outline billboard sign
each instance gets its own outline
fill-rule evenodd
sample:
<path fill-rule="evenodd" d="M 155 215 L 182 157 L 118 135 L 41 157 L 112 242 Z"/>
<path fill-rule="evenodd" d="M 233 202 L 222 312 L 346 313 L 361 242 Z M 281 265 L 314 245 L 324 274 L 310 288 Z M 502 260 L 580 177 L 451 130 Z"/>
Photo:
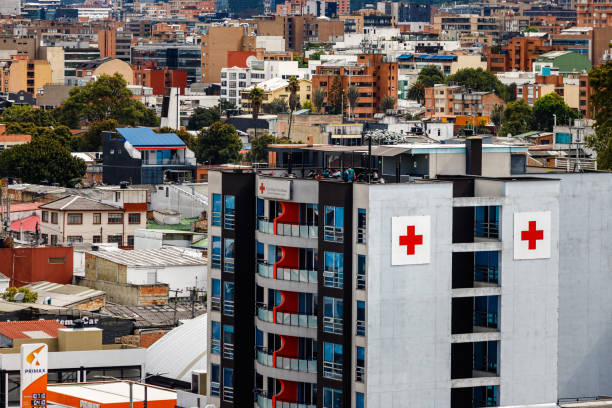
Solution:
<path fill-rule="evenodd" d="M 20 394 L 21 402 L 20 407 L 25 408 L 39 408 L 47 406 L 47 400 L 46 396 L 47 392 L 48 353 L 48 346 L 45 344 L 38 343 L 36 344 L 21 344 L 21 351 Z"/>

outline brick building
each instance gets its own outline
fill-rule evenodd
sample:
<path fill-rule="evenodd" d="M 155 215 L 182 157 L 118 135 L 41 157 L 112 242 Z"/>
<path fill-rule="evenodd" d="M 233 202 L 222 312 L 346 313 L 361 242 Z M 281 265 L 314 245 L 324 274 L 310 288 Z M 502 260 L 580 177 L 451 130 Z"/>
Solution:
<path fill-rule="evenodd" d="M 561 49 L 561 47 L 548 45 L 543 38 L 529 37 L 516 37 L 509 40 L 507 45 L 503 47 L 499 53 L 493 53 L 491 47 L 484 52 L 487 58 L 487 66 L 489 71 L 494 72 L 506 72 L 515 70 L 520 71 L 531 71 L 533 61 L 541 54 L 549 51 Z"/>
<path fill-rule="evenodd" d="M 181 94 L 184 94 L 184 91 L 187 86 L 187 70 L 178 70 L 168 69 L 167 67 L 161 68 L 147 68 L 143 67 L 134 70 L 134 85 L 144 86 L 145 87 L 152 87 L 154 95 L 165 95 L 165 90 L 172 87 L 180 89 Z"/>
<path fill-rule="evenodd" d="M 612 1 L 608 0 L 584 0 L 576 4 L 577 22 L 577 26 L 606 27 L 612 27 Z"/>
<path fill-rule="evenodd" d="M 330 42 L 341 41 L 344 37 L 344 22 L 340 20 L 333 20 L 320 18 L 310 15 L 305 15 L 301 16 L 264 16 L 253 19 L 252 22 L 256 27 L 257 35 L 281 36 L 286 39 L 286 49 L 301 52 L 305 42 Z"/>
<path fill-rule="evenodd" d="M 440 84 L 433 87 L 425 89 L 425 99 L 426 117 L 443 118 L 451 122 L 464 123 L 474 123 L 478 124 L 482 121 L 488 122 L 495 105 L 505 105 L 504 100 L 491 92 L 474 92 L 461 86 L 452 86 Z"/>
<path fill-rule="evenodd" d="M 218 83 L 221 81 L 220 74 L 228 59 L 228 51 L 255 51 L 256 47 L 256 37 L 250 34 L 249 29 L 242 26 L 210 26 L 206 34 L 202 36 L 201 51 L 202 52 L 201 61 L 202 82 L 209 84 L 214 83 Z"/>

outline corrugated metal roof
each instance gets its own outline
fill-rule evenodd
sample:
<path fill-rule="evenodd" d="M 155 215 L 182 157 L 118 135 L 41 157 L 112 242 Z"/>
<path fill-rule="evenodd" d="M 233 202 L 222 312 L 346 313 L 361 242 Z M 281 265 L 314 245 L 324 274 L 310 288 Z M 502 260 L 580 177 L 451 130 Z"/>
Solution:
<path fill-rule="evenodd" d="M 88 210 L 99 210 L 104 211 L 121 210 L 121 207 L 106 204 L 86 197 L 74 195 L 72 195 L 41 205 L 40 208 L 45 209 L 69 211 Z"/>
<path fill-rule="evenodd" d="M 186 146 L 184 142 L 174 133 L 162 134 L 155 133 L 151 128 L 116 128 L 117 132 L 134 147 L 143 146 Z"/>
<path fill-rule="evenodd" d="M 207 371 L 207 313 L 192 319 L 183 321 L 183 324 L 173 329 L 162 337 L 147 349 L 146 358 L 146 369 L 148 373 L 165 373 L 162 377 L 170 378 L 187 382 L 191 382 L 191 370 L 200 370 Z"/>
<path fill-rule="evenodd" d="M 161 249 L 149 250 L 128 250 L 106 251 L 90 251 L 87 253 L 107 260 L 115 263 L 132 267 L 146 267 L 185 266 L 207 265 L 207 258 L 199 258 L 192 255 L 196 251 L 173 247 L 166 247 Z"/>
<path fill-rule="evenodd" d="M 38 293 L 38 303 L 43 303 L 48 296 L 51 300 L 51 305 L 65 307 L 78 304 L 105 295 L 105 292 L 87 287 L 67 284 L 67 285 L 44 281 L 42 281 L 25 286 Z"/>
<path fill-rule="evenodd" d="M 0 333 L 6 337 L 12 339 L 33 338 L 24 332 L 43 332 L 52 337 L 52 338 L 56 338 L 58 334 L 58 329 L 67 327 L 54 320 L 37 320 L 33 321 L 22 321 L 0 322 Z"/>

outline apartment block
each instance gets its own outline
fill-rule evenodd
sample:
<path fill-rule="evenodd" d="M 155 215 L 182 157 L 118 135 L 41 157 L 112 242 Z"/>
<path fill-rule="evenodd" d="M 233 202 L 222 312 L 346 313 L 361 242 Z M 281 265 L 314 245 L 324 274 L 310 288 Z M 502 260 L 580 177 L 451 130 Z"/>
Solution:
<path fill-rule="evenodd" d="M 607 0 L 598 1 L 596 0 L 579 0 L 576 2 L 577 24 L 579 26 L 604 27 L 608 27 L 612 26 L 612 2 Z"/>
<path fill-rule="evenodd" d="M 17 92 L 24 91 L 30 94 L 34 95 L 46 85 L 52 83 L 52 71 L 51 66 L 47 60 L 32 60 L 26 55 L 12 55 L 9 63 L 8 72 L 6 76 L 6 69 L 3 75 L 4 79 L 3 88 L 8 90 L 8 92 Z"/>
<path fill-rule="evenodd" d="M 302 52 L 305 42 L 332 42 L 341 41 L 344 37 L 344 22 L 340 20 L 333 20 L 320 18 L 310 15 L 304 15 L 302 16 L 271 16 L 257 17 L 252 20 L 252 24 L 256 27 L 256 33 L 259 35 L 281 36 L 285 38 L 287 50 Z"/>
<path fill-rule="evenodd" d="M 256 49 L 256 37 L 250 34 L 249 29 L 243 26 L 210 26 L 207 33 L 202 36 L 201 51 L 201 66 L 202 82 L 209 84 L 221 82 L 220 74 L 222 68 L 226 66 L 229 51 L 249 51 L 254 52 Z"/>
<path fill-rule="evenodd" d="M 519 71 L 531 71 L 533 62 L 540 54 L 554 50 L 562 49 L 561 47 L 548 45 L 543 38 L 529 37 L 516 37 L 509 40 L 507 45 L 502 47 L 500 53 L 493 53 L 490 47 L 486 53 L 488 70 L 494 73 L 498 72 Z"/>
<path fill-rule="evenodd" d="M 165 95 L 167 90 L 170 88 L 179 88 L 181 93 L 183 95 L 188 82 L 187 71 L 182 69 L 174 70 L 166 68 L 161 68 L 153 69 L 142 67 L 143 68 L 134 69 L 134 85 L 149 87 L 153 89 L 153 95 Z"/>
<path fill-rule="evenodd" d="M 502 106 L 506 103 L 499 97 L 492 92 L 474 92 L 461 86 L 438 84 L 433 87 L 425 89 L 425 101 L 426 117 L 442 118 L 448 121 L 457 122 L 468 120 L 468 122 L 478 124 L 483 120 L 488 123 L 493 109 L 498 105 Z"/>

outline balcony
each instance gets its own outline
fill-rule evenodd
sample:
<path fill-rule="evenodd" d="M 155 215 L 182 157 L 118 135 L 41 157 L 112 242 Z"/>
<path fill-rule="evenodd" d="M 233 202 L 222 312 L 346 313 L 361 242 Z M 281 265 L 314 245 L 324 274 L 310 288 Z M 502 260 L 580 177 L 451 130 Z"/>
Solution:
<path fill-rule="evenodd" d="M 273 395 L 269 393 L 265 394 L 262 392 L 258 392 L 257 399 L 257 407 L 260 408 L 316 408 L 316 405 L 312 404 L 304 404 L 292 402 L 280 401 L 276 400 L 276 405 L 273 405 Z"/>
<path fill-rule="evenodd" d="M 211 310 L 218 311 L 222 310 L 221 309 L 221 298 L 218 296 L 212 296 L 211 299 Z"/>
<path fill-rule="evenodd" d="M 343 334 L 343 318 L 324 316 L 323 319 L 323 331 L 327 333 L 339 334 Z"/>
<path fill-rule="evenodd" d="M 474 287 L 499 286 L 499 270 L 497 266 L 481 265 L 475 265 L 474 274 Z"/>
<path fill-rule="evenodd" d="M 343 241 L 343 232 L 344 228 L 342 227 L 338 227 L 327 225 L 324 228 L 324 240 L 330 242 L 335 242 L 342 243 Z"/>
<path fill-rule="evenodd" d="M 234 345 L 229 343 L 223 343 L 223 358 L 228 359 L 233 359 L 234 357 Z"/>
<path fill-rule="evenodd" d="M 274 311 L 266 307 L 258 306 L 257 309 L 257 317 L 262 321 L 281 325 L 317 329 L 317 316 L 315 315 L 298 314 L 279 312 L 276 313 L 276 322 L 274 322 Z"/>
<path fill-rule="evenodd" d="M 223 314 L 224 314 L 228 316 L 234 316 L 234 301 L 232 300 L 225 300 L 223 303 Z"/>
<path fill-rule="evenodd" d="M 265 218 L 259 218 L 257 222 L 257 228 L 259 232 L 282 236 L 318 239 L 318 228 L 317 226 L 277 223 L 276 234 L 274 231 L 274 223 Z"/>
<path fill-rule="evenodd" d="M 278 369 L 302 373 L 315 374 L 317 373 L 317 360 L 299 359 L 286 357 L 276 356 L 276 364 L 274 364 L 274 358 L 273 352 L 265 348 L 257 348 L 257 362 L 261 365 Z M 300 379 L 295 381 L 301 381 Z"/>
<path fill-rule="evenodd" d="M 284 290 L 293 292 L 316 293 L 318 280 L 317 271 L 311 270 L 284 268 L 277 268 L 276 278 L 274 278 L 274 270 L 273 265 L 261 262 L 257 266 L 257 273 L 256 280 L 258 285 L 272 289 L 279 290 Z"/>
<path fill-rule="evenodd" d="M 323 375 L 324 377 L 338 380 L 342 380 L 343 375 L 343 371 L 342 364 L 328 361 L 323 361 Z"/>

